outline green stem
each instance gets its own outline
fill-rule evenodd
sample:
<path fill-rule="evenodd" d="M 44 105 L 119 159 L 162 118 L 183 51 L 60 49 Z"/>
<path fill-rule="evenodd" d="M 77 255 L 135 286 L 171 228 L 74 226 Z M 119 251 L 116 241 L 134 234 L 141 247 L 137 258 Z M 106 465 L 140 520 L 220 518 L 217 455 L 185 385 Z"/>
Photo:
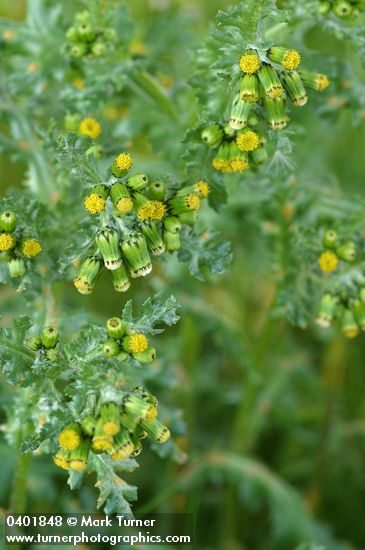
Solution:
<path fill-rule="evenodd" d="M 17 466 L 14 475 L 12 485 L 12 489 L 9 506 L 11 512 L 22 514 L 26 511 L 27 483 L 27 476 L 29 468 L 31 457 L 30 453 L 25 454 L 19 453 L 18 457 Z"/>

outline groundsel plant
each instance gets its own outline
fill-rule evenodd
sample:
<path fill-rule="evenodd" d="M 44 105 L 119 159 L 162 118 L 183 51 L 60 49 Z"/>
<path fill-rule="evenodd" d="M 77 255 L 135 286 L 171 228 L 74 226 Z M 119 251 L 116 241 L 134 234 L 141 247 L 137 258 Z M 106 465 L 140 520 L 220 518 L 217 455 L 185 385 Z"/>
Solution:
<path fill-rule="evenodd" d="M 160 403 L 157 390 L 163 383 L 153 369 L 164 374 L 170 365 L 159 351 L 163 327 L 178 323 L 177 301 L 168 290 L 179 268 L 175 256 L 200 280 L 223 273 L 232 258 L 231 246 L 210 225 L 213 209 L 219 213 L 221 231 L 225 229 L 223 208 L 228 196 L 246 212 L 254 205 L 259 221 L 254 230 L 265 238 L 280 282 L 272 313 L 304 328 L 316 323 L 325 329 L 339 322 L 345 335 L 352 338 L 365 328 L 365 274 L 360 230 L 361 216 L 355 200 L 347 207 L 355 212 L 347 222 L 341 197 L 336 204 L 343 218 L 337 228 L 335 207 L 328 216 L 328 197 L 320 194 L 320 185 L 310 186 L 295 161 L 297 137 L 306 132 L 305 119 L 297 117 L 297 109 L 325 118 L 346 106 L 352 108 L 351 91 L 343 87 L 344 103 L 330 103 L 331 86 L 340 86 L 334 68 L 338 62 L 315 54 L 304 45 L 302 30 L 318 20 L 288 1 L 248 0 L 218 14 L 216 24 L 202 41 L 190 69 L 191 78 L 168 93 L 170 80 L 160 72 L 159 55 L 138 39 L 138 31 L 123 3 L 85 1 L 86 10 L 63 15 L 61 3 L 33 0 L 28 2 L 27 19 L 22 23 L 1 22 L 4 73 L 1 79 L 1 105 L 5 128 L 0 131 L 1 150 L 26 167 L 21 189 L 10 189 L 0 203 L 1 282 L 19 291 L 11 327 L 5 315 L 0 334 L 0 353 L 3 371 L 15 391 L 5 428 L 8 441 L 20 451 L 19 480 L 25 476 L 28 453 L 45 454 L 67 474 L 71 489 L 79 488 L 88 474 L 94 473 L 100 494 L 96 505 L 107 513 L 131 511 L 130 502 L 136 499 L 136 489 L 119 476 L 120 472 L 132 472 L 137 466 L 135 459 L 148 444 L 164 457 L 182 464 L 187 458 L 174 439 L 184 432 L 176 408 Z M 97 293 L 99 282 L 115 307 L 113 317 L 98 311 L 98 323 L 87 320 L 83 305 Z M 325 17 L 324 4 L 339 18 L 340 2 L 319 2 L 318 17 Z M 361 16 L 360 2 L 351 2 L 352 15 Z M 297 292 L 298 280 L 306 292 Z M 171 62 L 171 74 L 179 68 Z M 64 298 L 66 291 L 77 298 Z"/>

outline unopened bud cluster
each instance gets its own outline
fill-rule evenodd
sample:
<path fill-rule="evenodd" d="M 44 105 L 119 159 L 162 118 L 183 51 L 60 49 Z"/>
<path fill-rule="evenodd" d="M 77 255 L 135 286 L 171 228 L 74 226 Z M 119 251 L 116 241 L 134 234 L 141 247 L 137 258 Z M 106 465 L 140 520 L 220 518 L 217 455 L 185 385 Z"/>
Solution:
<path fill-rule="evenodd" d="M 344 280 L 335 286 L 336 290 L 326 291 L 322 296 L 316 319 L 317 324 L 324 328 L 330 327 L 332 323 L 336 321 L 340 323 L 344 335 L 349 338 L 355 337 L 361 330 L 365 330 L 365 279 L 362 275 L 359 277 L 349 275 Z M 333 230 L 327 230 L 323 237 L 323 244 L 325 249 L 321 254 L 318 261 L 319 266 L 322 271 L 328 273 L 333 272 L 343 261 L 344 265 L 353 264 L 356 258 L 357 253 L 356 244 L 352 241 L 339 238 L 337 232 Z"/>
<path fill-rule="evenodd" d="M 25 341 L 25 345 L 31 350 L 36 352 L 42 360 L 45 358 L 52 362 L 57 362 L 60 356 L 59 347 L 58 349 L 59 339 L 59 332 L 57 328 L 53 326 L 45 326 L 39 336 L 31 336 Z"/>
<path fill-rule="evenodd" d="M 207 198 L 209 191 L 209 185 L 202 181 L 169 193 L 165 183 L 161 181 L 151 182 L 146 174 L 127 175 L 132 166 L 132 157 L 127 153 L 121 153 L 115 160 L 112 170 L 114 177 L 111 184 L 99 184 L 94 187 L 84 200 L 85 209 L 92 215 L 101 214 L 109 216 L 107 223 L 103 222 L 102 226 L 95 236 L 97 251 L 84 260 L 74 281 L 74 285 L 81 294 L 91 293 L 103 268 L 107 269 L 111 274 L 114 288 L 117 292 L 126 292 L 130 286 L 130 278 L 144 277 L 152 271 L 151 256 L 159 256 L 166 252 L 174 252 L 180 248 L 180 233 L 184 225 L 192 226 L 196 223 L 202 199 Z"/>
<path fill-rule="evenodd" d="M 27 229 L 17 223 L 16 215 L 13 211 L 7 210 L 0 213 L 0 259 L 7 262 L 11 278 L 21 277 L 25 275 L 27 268 L 28 261 L 36 256 L 41 252 L 42 248 L 38 240 L 29 237 Z"/>
<path fill-rule="evenodd" d="M 144 334 L 136 332 L 127 327 L 119 317 L 109 318 L 106 324 L 108 339 L 104 343 L 102 347 L 102 351 L 105 356 L 109 358 L 114 357 L 120 361 L 124 361 L 130 356 L 142 364 L 149 364 L 153 362 L 156 357 L 156 350 L 150 344 L 148 339 Z"/>
<path fill-rule="evenodd" d="M 265 147 L 265 139 L 255 127 L 266 119 L 271 130 L 280 130 L 286 127 L 289 121 L 288 110 L 288 102 L 297 107 L 302 107 L 307 103 L 308 99 L 307 89 L 318 91 L 324 90 L 330 84 L 327 76 L 300 68 L 301 56 L 298 51 L 278 46 L 274 46 L 262 53 L 254 49 L 247 49 L 240 58 L 239 66 L 243 74 L 233 99 L 228 126 L 224 128 L 217 124 L 208 127 L 202 133 L 202 139 L 207 145 L 219 148 L 212 162 L 213 168 L 225 172 L 242 172 L 252 166 L 256 166 L 265 162 L 268 156 Z"/>
<path fill-rule="evenodd" d="M 85 471 L 87 467 L 90 453 L 100 454 L 105 453 L 113 460 L 120 460 L 139 455 L 142 450 L 142 440 L 148 437 L 158 443 L 165 443 L 171 435 L 168 428 L 158 420 L 157 399 L 144 388 L 139 386 L 123 395 L 120 404 L 112 402 L 107 402 L 100 405 L 93 415 L 86 416 L 79 422 L 73 422 L 63 427 L 58 438 L 60 448 L 53 458 L 56 465 L 66 470 Z"/>
<path fill-rule="evenodd" d="M 116 38 L 116 32 L 113 27 L 103 26 L 99 21 L 95 21 L 92 15 L 89 11 L 84 11 L 76 14 L 73 26 L 68 29 L 66 33 L 66 38 L 68 42 L 68 51 L 71 56 L 75 58 L 92 57 L 101 57 L 107 54 L 114 46 Z"/>
<path fill-rule="evenodd" d="M 334 14 L 336 17 L 344 19 L 353 19 L 359 16 L 361 12 L 365 11 L 365 0 L 327 0 L 325 1 L 319 1 L 317 8 L 318 14 L 325 17 L 331 15 L 329 14 Z"/>
<path fill-rule="evenodd" d="M 259 121 L 255 115 L 251 114 L 248 120 L 248 124 L 244 129 L 236 131 L 229 126 L 222 127 L 221 125 L 217 124 L 210 125 L 203 130 L 201 135 L 202 141 L 212 149 L 216 149 L 214 157 L 212 161 L 212 166 L 219 171 L 229 173 L 242 172 L 249 167 L 262 165 L 268 158 L 268 154 L 265 146 L 266 138 L 256 128 Z"/>

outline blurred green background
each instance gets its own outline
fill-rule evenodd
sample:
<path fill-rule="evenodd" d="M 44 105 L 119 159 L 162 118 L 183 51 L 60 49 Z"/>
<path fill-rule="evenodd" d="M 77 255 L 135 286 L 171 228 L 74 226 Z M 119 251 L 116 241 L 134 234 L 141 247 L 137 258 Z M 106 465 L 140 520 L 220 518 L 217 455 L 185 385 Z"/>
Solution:
<path fill-rule="evenodd" d="M 234 259 L 231 267 L 224 276 L 210 278 L 204 283 L 193 279 L 186 268 L 173 259 L 156 271 L 154 280 L 137 282 L 126 299 L 116 299 L 105 279 L 88 299 L 76 294 L 71 284 L 63 283 L 59 289 L 65 307 L 83 312 L 91 322 L 103 323 L 107 317 L 117 314 L 128 297 L 146 297 L 151 291 L 161 289 L 174 293 L 183 306 L 181 322 L 161 338 L 161 355 L 170 361 L 171 387 L 159 390 L 159 399 L 180 408 L 186 423 L 186 436 L 179 438 L 179 443 L 190 457 L 185 465 L 169 463 L 147 450 L 138 458 L 141 467 L 125 479 L 139 487 L 139 499 L 135 511 L 190 511 L 196 515 L 198 549 L 291 550 L 304 543 L 303 549 L 365 549 L 365 402 L 364 336 L 350 342 L 335 332 L 325 336 L 312 325 L 307 331 L 293 327 L 286 321 L 269 316 L 277 292 L 278 280 L 272 261 L 270 235 L 263 236 L 262 228 L 271 223 L 287 204 L 285 194 L 272 205 L 253 201 L 254 185 L 244 190 L 245 180 L 231 183 L 227 207 L 221 213 L 205 212 L 204 223 L 219 230 L 233 245 Z M 353 127 L 351 111 L 343 109 L 335 121 L 321 121 L 310 107 L 296 117 L 306 128 L 295 135 L 295 161 L 299 167 L 300 178 L 314 185 L 330 182 L 328 194 L 359 196 L 359 204 L 363 204 L 364 166 L 364 123 Z M 131 0 L 126 2 L 144 40 L 153 34 L 153 22 L 167 10 L 172 10 L 185 26 L 182 42 L 172 42 L 183 80 L 192 73 L 184 48 L 194 51 L 203 38 L 218 9 L 226 9 L 231 3 L 224 0 Z M 58 470 L 47 456 L 33 456 L 27 486 L 27 507 L 31 512 L 94 511 L 95 492 L 92 479 L 77 493 L 70 493 L 64 472 Z M 351 61 L 361 79 L 361 61 L 350 49 L 315 26 L 306 35 L 306 48 Z M 0 503 L 4 510 L 9 506 L 14 468 L 14 452 L 2 438 L 0 449 Z M 26 166 L 4 155 L 0 157 L 1 193 L 13 186 L 21 188 Z M 1 313 L 5 324 L 24 307 L 21 297 L 7 286 L 0 289 Z M 27 10 L 23 0 L 0 0 L 0 16 L 12 20 L 22 20 Z M 13 390 L 1 377 L 1 400 L 4 407 L 11 402 Z M 79 3 L 65 0 L 62 4 L 66 18 L 79 8 Z"/>

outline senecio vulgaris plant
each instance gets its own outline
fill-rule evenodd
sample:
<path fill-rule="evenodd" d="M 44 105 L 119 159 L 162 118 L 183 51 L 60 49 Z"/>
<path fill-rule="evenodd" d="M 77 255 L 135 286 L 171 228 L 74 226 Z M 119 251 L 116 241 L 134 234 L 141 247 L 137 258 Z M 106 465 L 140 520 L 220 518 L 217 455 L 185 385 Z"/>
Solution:
<path fill-rule="evenodd" d="M 182 462 L 186 458 L 173 439 L 182 430 L 174 412 L 149 389 L 150 368 L 160 358 L 158 334 L 163 324 L 170 326 L 178 322 L 176 299 L 159 293 L 142 302 L 136 297 L 116 305 L 115 316 L 96 324 L 86 323 L 82 330 L 58 295 L 57 285 L 69 284 L 88 301 L 99 279 L 108 274 L 117 293 L 133 292 L 132 280 L 141 279 L 150 293 L 156 269 L 160 275 L 173 253 L 188 264 L 193 273 L 202 279 L 202 270 L 221 273 L 231 257 L 230 248 L 199 222 L 210 206 L 220 209 L 227 193 L 220 171 L 246 185 L 241 173 L 252 167 L 251 177 L 264 176 L 271 185 L 280 167 L 279 179 L 289 181 L 291 132 L 295 132 L 295 107 L 305 107 L 311 92 L 325 92 L 314 106 L 319 112 L 330 84 L 325 65 L 311 60 L 309 53 L 293 44 L 290 36 L 282 37 L 276 23 L 287 18 L 271 0 L 246 1 L 217 16 L 218 28 L 209 35 L 198 54 L 196 71 L 189 81 L 199 100 L 190 114 L 197 126 L 187 129 L 184 146 L 175 145 L 165 171 L 157 171 L 147 153 L 129 146 L 137 135 L 117 129 L 122 89 L 138 128 L 145 126 L 132 110 L 136 100 L 144 110 L 146 95 L 156 109 L 171 116 L 179 132 L 174 139 L 181 140 L 186 120 L 176 122 L 175 107 L 140 60 L 128 54 L 123 33 L 129 27 L 95 1 L 55 33 L 53 45 L 62 76 L 46 61 L 42 75 L 22 51 L 28 80 L 14 79 L 4 86 L 5 114 L 15 136 L 2 140 L 5 150 L 28 163 L 27 187 L 20 198 L 16 190 L 3 200 L 0 218 L 0 248 L 3 261 L 2 283 L 11 283 L 25 294 L 30 315 L 15 317 L 12 328 L 1 328 L 0 344 L 4 370 L 10 382 L 19 388 L 10 411 L 7 429 L 8 439 L 24 451 L 50 454 L 58 467 L 68 471 L 70 488 L 79 488 L 87 473 L 95 472 L 100 493 L 98 504 L 107 513 L 131 511 L 130 502 L 136 498 L 135 488 L 127 484 L 117 473 L 135 469 L 135 459 L 149 440 L 155 450 L 165 445 L 164 455 Z M 311 319 L 325 328 L 338 318 L 347 337 L 365 328 L 363 282 L 358 272 L 351 274 L 357 246 L 332 231 L 321 228 L 322 242 L 313 245 L 317 258 L 308 255 L 308 264 L 317 278 L 338 269 L 340 274 L 311 307 Z M 42 59 L 44 44 L 35 38 L 34 18 L 18 28 L 6 29 L 7 72 L 18 70 L 18 37 L 32 36 Z M 30 100 L 18 109 L 17 98 L 39 78 L 34 116 Z M 55 29 L 59 28 L 60 14 L 36 2 Z M 164 156 L 169 157 L 169 142 L 159 135 L 155 140 L 165 146 Z M 61 104 L 56 108 L 51 95 L 57 89 Z M 22 426 L 12 422 L 15 410 Z M 146 124 L 146 133 L 157 129 Z M 129 15 L 116 13 L 122 20 Z M 105 94 L 109 104 L 105 110 Z"/>

